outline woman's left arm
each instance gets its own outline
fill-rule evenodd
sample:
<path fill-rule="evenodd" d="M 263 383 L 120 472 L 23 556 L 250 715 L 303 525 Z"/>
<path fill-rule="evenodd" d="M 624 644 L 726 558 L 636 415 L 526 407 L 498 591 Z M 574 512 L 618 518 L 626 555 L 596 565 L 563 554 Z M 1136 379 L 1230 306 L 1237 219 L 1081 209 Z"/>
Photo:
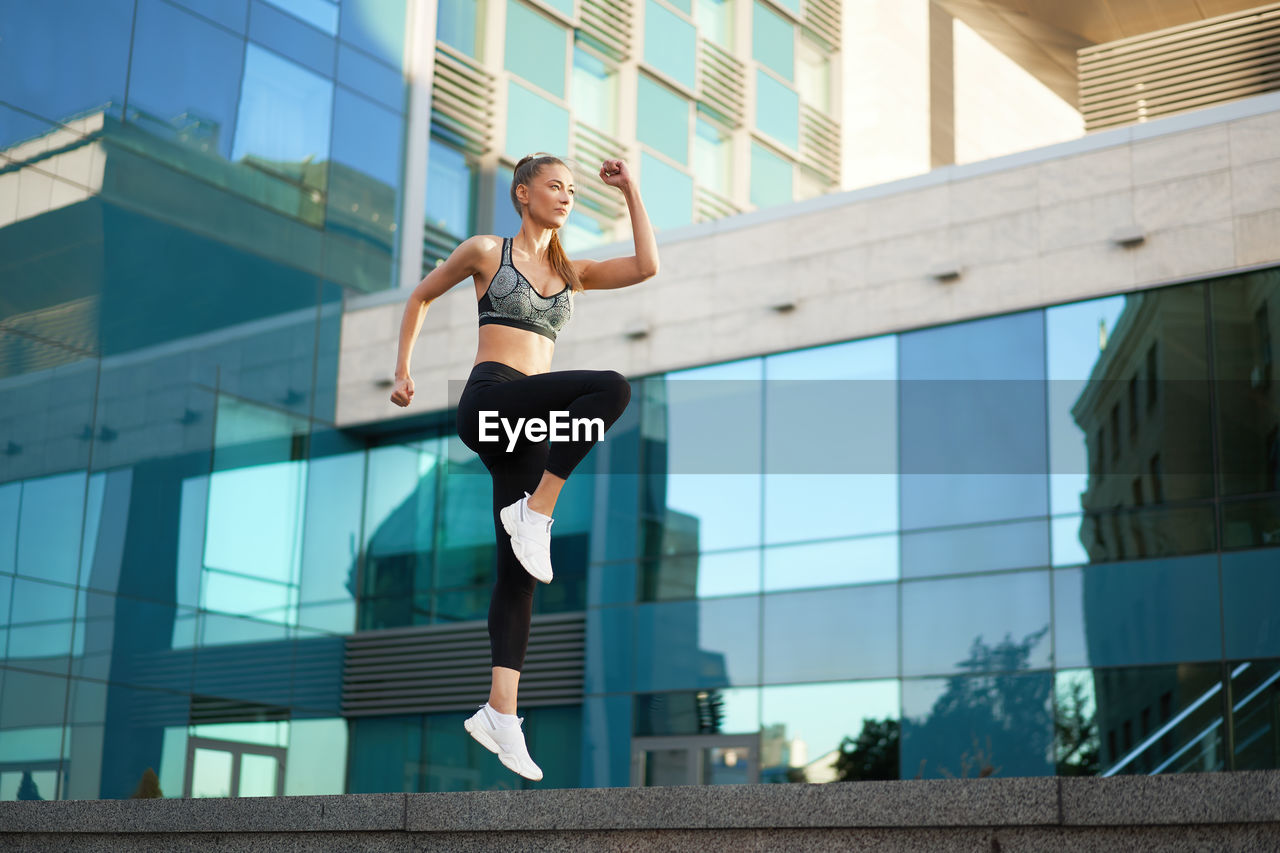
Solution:
<path fill-rule="evenodd" d="M 655 236 L 641 198 L 637 181 L 633 180 L 627 164 L 621 160 L 604 160 L 600 172 L 602 182 L 621 189 L 627 204 L 632 225 L 635 252 L 634 256 L 598 261 L 584 260 L 576 261 L 580 281 L 584 289 L 614 289 L 633 285 L 656 275 L 659 269 L 658 251 Z"/>

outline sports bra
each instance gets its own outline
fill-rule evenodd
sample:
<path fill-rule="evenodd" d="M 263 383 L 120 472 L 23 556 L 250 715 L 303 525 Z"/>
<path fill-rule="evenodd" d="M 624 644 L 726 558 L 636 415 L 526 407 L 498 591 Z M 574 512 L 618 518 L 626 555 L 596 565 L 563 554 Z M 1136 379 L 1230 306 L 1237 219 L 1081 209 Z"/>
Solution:
<path fill-rule="evenodd" d="M 572 316 L 573 293 L 568 283 L 554 295 L 545 297 L 538 293 L 531 284 L 513 265 L 511 259 L 511 237 L 503 238 L 501 263 L 485 292 L 478 301 L 479 325 L 494 323 L 536 332 L 554 341 L 558 332 Z"/>

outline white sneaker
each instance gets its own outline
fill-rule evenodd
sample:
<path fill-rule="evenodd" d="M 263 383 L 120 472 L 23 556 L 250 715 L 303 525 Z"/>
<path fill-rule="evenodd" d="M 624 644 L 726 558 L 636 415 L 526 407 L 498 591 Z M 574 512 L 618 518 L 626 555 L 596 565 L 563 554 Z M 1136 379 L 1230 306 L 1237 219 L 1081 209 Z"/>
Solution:
<path fill-rule="evenodd" d="M 550 583 L 553 577 L 550 555 L 550 529 L 554 519 L 547 518 L 543 521 L 535 518 L 526 505 L 530 494 L 525 491 L 525 497 L 500 510 L 500 519 L 511 540 L 512 549 L 518 561 L 537 580 L 544 583 Z"/>
<path fill-rule="evenodd" d="M 474 739 L 490 751 L 498 755 L 500 762 L 509 769 L 521 776 L 532 781 L 540 781 L 543 777 L 543 772 L 533 761 L 528 752 L 522 730 L 523 717 L 517 718 L 518 724 L 506 727 L 497 727 L 486 705 L 481 706 L 475 715 L 464 721 L 464 726 Z"/>

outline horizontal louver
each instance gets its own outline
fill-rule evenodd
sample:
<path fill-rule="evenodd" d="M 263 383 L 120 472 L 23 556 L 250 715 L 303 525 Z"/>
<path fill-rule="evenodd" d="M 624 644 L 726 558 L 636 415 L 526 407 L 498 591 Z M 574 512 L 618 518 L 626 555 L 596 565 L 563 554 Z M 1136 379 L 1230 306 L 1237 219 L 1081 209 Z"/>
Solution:
<path fill-rule="evenodd" d="M 495 77 L 473 59 L 442 43 L 437 43 L 432 94 L 432 122 L 436 130 L 474 155 L 482 155 L 491 150 L 493 139 L 495 93 Z"/>
<path fill-rule="evenodd" d="M 613 219 L 624 213 L 625 201 L 619 191 L 602 183 L 596 176 L 603 161 L 607 159 L 628 158 L 628 152 L 622 143 L 591 127 L 580 122 L 574 122 L 572 157 L 586 173 L 579 180 L 576 202 L 599 212 L 607 219 Z"/>
<path fill-rule="evenodd" d="M 806 0 L 804 7 L 803 24 L 809 31 L 827 43 L 832 50 L 839 50 L 841 43 L 841 5 L 839 0 Z"/>
<path fill-rule="evenodd" d="M 594 45 L 617 61 L 622 61 L 629 58 L 633 24 L 632 4 L 627 0 L 583 0 L 579 5 L 580 31 Z"/>
<path fill-rule="evenodd" d="M 343 685 L 342 713 L 349 717 L 391 714 L 426 713 L 474 709 L 486 699 L 491 681 L 490 645 L 485 621 L 355 633 L 347 638 Z M 585 631 L 584 616 L 580 613 L 535 616 L 530 642 L 520 682 L 521 707 L 580 703 L 582 699 Z"/>
<path fill-rule="evenodd" d="M 1280 89 L 1280 3 L 1083 49 L 1078 54 L 1080 107 L 1087 131 L 1119 126 Z"/>
<path fill-rule="evenodd" d="M 732 55 L 706 39 L 700 39 L 699 85 L 698 90 L 699 98 L 727 119 L 735 129 L 743 124 L 745 108 L 745 69 L 743 63 Z"/>
<path fill-rule="evenodd" d="M 740 212 L 736 206 L 728 199 L 715 192 L 700 186 L 696 188 L 696 216 L 698 222 L 720 219 Z"/>
<path fill-rule="evenodd" d="M 801 127 L 800 158 L 802 163 L 826 178 L 831 185 L 838 185 L 840 181 L 841 161 L 840 126 L 824 114 L 806 104 L 801 104 Z"/>

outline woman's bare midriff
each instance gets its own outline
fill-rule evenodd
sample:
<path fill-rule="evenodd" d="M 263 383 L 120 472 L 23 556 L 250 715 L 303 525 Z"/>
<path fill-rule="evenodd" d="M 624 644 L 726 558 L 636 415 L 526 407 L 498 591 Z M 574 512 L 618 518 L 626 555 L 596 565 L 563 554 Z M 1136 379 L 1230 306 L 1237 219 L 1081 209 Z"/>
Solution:
<path fill-rule="evenodd" d="M 496 324 L 488 324 L 479 327 L 478 347 L 475 364 L 487 361 L 501 362 L 527 375 L 549 372 L 555 343 L 537 332 Z"/>

